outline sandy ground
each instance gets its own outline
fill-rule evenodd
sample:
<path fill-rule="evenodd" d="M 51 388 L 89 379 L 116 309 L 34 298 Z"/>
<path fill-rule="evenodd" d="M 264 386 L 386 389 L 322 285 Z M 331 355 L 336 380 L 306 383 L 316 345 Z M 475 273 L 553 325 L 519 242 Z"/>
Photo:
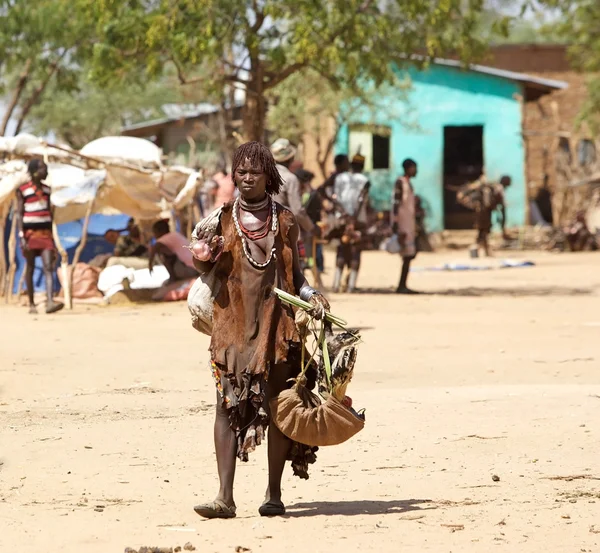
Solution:
<path fill-rule="evenodd" d="M 333 310 L 361 329 L 364 339 L 351 392 L 356 406 L 367 408 L 366 430 L 342 446 L 322 449 L 308 482 L 295 480 L 288 469 L 284 481 L 288 515 L 279 519 L 261 519 L 257 512 L 266 483 L 266 447 L 262 447 L 238 471 L 237 489 L 238 519 L 227 521 L 203 521 L 191 510 L 194 503 L 213 498 L 217 488 L 212 433 L 214 390 L 207 366 L 208 339 L 192 332 L 185 304 L 103 308 L 78 307 L 75 312 L 31 318 L 23 308 L 0 307 L 0 552 L 122 552 L 126 547 L 195 545 L 197 552 L 395 552 L 399 550 L 447 552 L 600 552 L 600 296 L 600 256 L 591 254 L 518 254 L 537 262 L 533 268 L 472 272 L 414 272 L 411 285 L 433 294 L 405 298 L 391 294 L 400 266 L 397 258 L 380 253 L 367 254 L 360 284 L 379 293 L 332 297 Z M 456 253 L 420 255 L 415 265 L 424 267 L 466 257 Z"/>

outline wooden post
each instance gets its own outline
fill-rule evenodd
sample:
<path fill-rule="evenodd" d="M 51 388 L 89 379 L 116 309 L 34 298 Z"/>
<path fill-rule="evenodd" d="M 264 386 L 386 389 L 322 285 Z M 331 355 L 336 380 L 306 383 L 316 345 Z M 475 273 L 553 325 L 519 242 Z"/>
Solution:
<path fill-rule="evenodd" d="M 25 280 L 26 272 L 24 269 L 21 273 L 18 283 L 17 288 L 17 300 L 19 300 L 23 289 L 23 285 Z"/>
<path fill-rule="evenodd" d="M 69 270 L 68 255 L 61 242 L 56 223 L 53 220 L 52 227 L 53 237 L 61 258 L 61 265 L 60 269 L 62 274 L 62 279 L 64 290 L 65 305 L 72 305 L 72 300 L 70 296 L 69 279 Z"/>
<path fill-rule="evenodd" d="M 7 265 L 4 245 L 5 237 L 5 231 L 6 219 L 3 212 L 0 216 L 0 297 L 5 296 L 5 281 L 7 274 Z"/>
<path fill-rule="evenodd" d="M 313 235 L 312 244 L 312 262 L 313 264 L 312 269 L 314 282 L 314 286 L 318 289 L 322 289 L 322 283 L 319 270 L 317 266 L 316 254 L 317 250 L 317 245 L 326 243 L 326 241 L 320 239 Z"/>
<path fill-rule="evenodd" d="M 187 231 L 186 237 L 189 239 L 194 228 L 193 217 L 193 211 L 192 204 L 190 204 L 187 208 L 187 227 L 186 231 Z"/>
<path fill-rule="evenodd" d="M 195 201 L 194 201 L 192 205 L 193 220 L 193 224 L 194 228 L 197 223 L 202 219 L 202 215 L 201 214 L 200 209 Z"/>
<path fill-rule="evenodd" d="M 16 267 L 16 252 L 17 244 L 16 235 L 17 219 L 16 215 L 17 205 L 16 199 L 12 201 L 12 221 L 8 244 L 9 256 L 9 265 L 7 279 L 7 289 L 5 302 L 9 304 L 12 299 Z"/>
<path fill-rule="evenodd" d="M 68 309 L 73 309 L 73 301 L 72 295 L 74 271 L 79 260 L 82 252 L 87 244 L 88 230 L 90 218 L 95 204 L 95 196 L 89 203 L 86 212 L 84 220 L 80 242 L 75 251 L 73 261 L 69 273 L 69 278 L 66 285 L 68 289 L 69 304 L 67 306 Z M 67 297 L 67 292 L 65 288 L 65 301 Z"/>

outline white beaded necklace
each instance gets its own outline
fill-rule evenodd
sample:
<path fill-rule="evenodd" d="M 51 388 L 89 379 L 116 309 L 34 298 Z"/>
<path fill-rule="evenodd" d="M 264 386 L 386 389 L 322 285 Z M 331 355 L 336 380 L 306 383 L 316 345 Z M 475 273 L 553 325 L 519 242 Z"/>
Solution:
<path fill-rule="evenodd" d="M 253 259 L 248 246 L 246 238 L 240 227 L 238 218 L 239 208 L 239 198 L 237 198 L 233 206 L 233 218 L 236 231 L 241 240 L 244 253 L 249 262 L 255 267 L 259 269 L 263 269 L 268 266 L 275 255 L 276 251 L 275 244 L 269 254 L 269 255 L 264 263 L 260 263 Z M 273 234 L 277 233 L 278 226 L 277 211 L 275 201 L 271 200 L 272 215 L 271 230 Z"/>

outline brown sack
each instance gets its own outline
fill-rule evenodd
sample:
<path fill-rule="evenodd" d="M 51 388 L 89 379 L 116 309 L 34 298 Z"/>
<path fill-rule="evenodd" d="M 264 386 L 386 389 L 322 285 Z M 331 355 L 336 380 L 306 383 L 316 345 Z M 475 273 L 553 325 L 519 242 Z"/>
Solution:
<path fill-rule="evenodd" d="M 102 298 L 103 294 L 99 291 L 97 287 L 99 276 L 101 269 L 94 267 L 82 262 L 78 262 L 73 270 L 73 274 L 71 296 L 74 299 L 81 299 Z M 58 277 L 62 288 L 59 297 L 63 295 L 64 284 L 62 271 L 58 271 Z"/>
<path fill-rule="evenodd" d="M 297 442 L 311 446 L 328 446 L 337 445 L 346 441 L 363 429 L 365 421 L 357 416 L 332 396 L 322 403 L 317 396 L 301 385 L 282 392 L 270 402 L 271 414 L 276 425 L 284 435 Z"/>

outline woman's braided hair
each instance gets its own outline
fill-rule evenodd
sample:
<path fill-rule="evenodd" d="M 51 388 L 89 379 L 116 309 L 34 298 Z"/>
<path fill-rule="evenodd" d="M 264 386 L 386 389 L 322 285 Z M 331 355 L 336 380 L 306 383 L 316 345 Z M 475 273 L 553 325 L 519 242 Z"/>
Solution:
<path fill-rule="evenodd" d="M 252 165 L 263 170 L 267 177 L 266 192 L 270 195 L 277 195 L 280 191 L 284 183 L 278 170 L 272 154 L 268 147 L 258 142 L 254 141 L 243 144 L 237 148 L 233 155 L 232 168 L 232 175 L 235 181 L 236 170 L 247 158 Z"/>

